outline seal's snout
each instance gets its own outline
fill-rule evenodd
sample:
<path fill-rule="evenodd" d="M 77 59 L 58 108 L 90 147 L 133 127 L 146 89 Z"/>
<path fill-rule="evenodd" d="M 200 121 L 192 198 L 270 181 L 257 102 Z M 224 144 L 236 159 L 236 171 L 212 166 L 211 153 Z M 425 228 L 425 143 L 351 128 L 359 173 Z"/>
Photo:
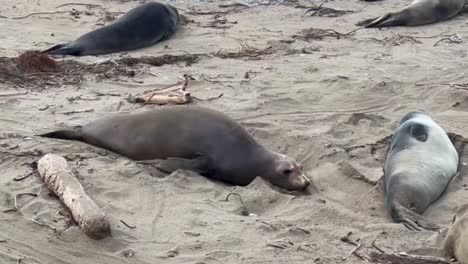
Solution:
<path fill-rule="evenodd" d="M 269 172 L 269 174 L 262 176 L 265 178 L 272 183 L 272 184 L 289 191 L 303 191 L 309 187 L 312 183 L 302 170 L 302 167 L 293 159 L 285 155 L 281 154 L 275 153 L 275 164 L 276 166 L 274 170 Z"/>
<path fill-rule="evenodd" d="M 305 174 L 302 174 L 301 180 L 302 178 L 303 180 L 304 183 L 302 183 L 306 186 L 303 188 L 307 188 L 310 184 L 311 182 Z"/>
<path fill-rule="evenodd" d="M 297 169 L 292 173 L 288 175 L 286 175 L 287 177 L 285 178 L 286 182 L 284 188 L 289 190 L 292 191 L 302 191 L 306 189 L 311 183 L 311 182 L 305 174 L 299 168 L 295 168 Z"/>
<path fill-rule="evenodd" d="M 307 176 L 303 173 L 301 172 L 298 176 L 296 181 L 293 185 L 293 189 L 292 187 L 291 190 L 297 190 L 302 191 L 306 189 L 311 183 Z"/>

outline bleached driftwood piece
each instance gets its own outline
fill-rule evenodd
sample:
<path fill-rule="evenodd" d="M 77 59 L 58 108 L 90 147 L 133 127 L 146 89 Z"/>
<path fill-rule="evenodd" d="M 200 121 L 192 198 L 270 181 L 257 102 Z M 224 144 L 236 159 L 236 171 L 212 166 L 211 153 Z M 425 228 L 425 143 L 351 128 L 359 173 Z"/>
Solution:
<path fill-rule="evenodd" d="M 110 223 L 106 215 L 90 197 L 86 193 L 81 184 L 75 176 L 64 158 L 55 154 L 47 154 L 38 161 L 38 172 L 48 188 L 56 194 L 59 198 L 70 210 L 74 219 L 82 229 L 86 235 L 94 239 L 100 239 L 104 238 L 110 234 Z"/>

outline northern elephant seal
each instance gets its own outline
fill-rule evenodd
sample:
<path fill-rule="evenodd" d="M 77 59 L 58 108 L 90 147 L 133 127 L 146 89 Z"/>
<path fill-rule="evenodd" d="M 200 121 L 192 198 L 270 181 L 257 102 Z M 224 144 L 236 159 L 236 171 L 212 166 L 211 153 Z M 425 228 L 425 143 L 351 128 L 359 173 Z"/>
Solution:
<path fill-rule="evenodd" d="M 422 112 L 408 112 L 401 120 L 392 138 L 389 151 L 386 158 L 384 169 L 384 177 L 387 207 L 394 221 L 403 223 L 409 228 L 414 230 L 431 229 L 439 228 L 429 222 L 421 216 L 428 206 L 440 198 L 453 176 L 457 174 L 459 158 L 458 153 L 444 130 L 426 114 Z"/>
<path fill-rule="evenodd" d="M 150 2 L 139 6 L 131 10 L 113 22 L 103 27 L 94 30 L 83 35 L 77 39 L 67 44 L 59 44 L 41 52 L 50 54 L 79 56 L 107 54 L 137 49 L 147 47 L 164 40 L 168 38 L 175 33 L 179 20 L 179 14 L 175 7 L 156 2 Z"/>
<path fill-rule="evenodd" d="M 287 190 L 303 190 L 311 183 L 303 173 L 301 167 L 291 158 L 267 149 L 255 141 L 253 137 L 239 124 L 234 120 L 218 111 L 200 107 L 180 106 L 170 106 L 138 113 L 118 115 L 100 119 L 82 126 L 78 126 L 72 129 L 54 131 L 39 136 L 45 137 L 80 141 L 115 152 L 134 160 L 140 161 L 158 159 L 167 159 L 175 164 L 168 172 L 175 170 L 181 166 L 186 167 L 210 178 L 241 186 L 249 185 L 258 175 L 274 185 Z"/>
<path fill-rule="evenodd" d="M 449 19 L 460 13 L 464 6 L 466 0 L 416 0 L 400 11 L 388 13 L 380 17 L 373 18 L 364 20 L 356 24 L 358 26 L 362 26 L 368 28 L 375 27 L 379 28 L 381 27 L 404 26 L 416 26 L 429 24 Z"/>
<path fill-rule="evenodd" d="M 443 256 L 450 259 L 454 258 L 461 264 L 468 264 L 468 204 L 464 204 L 466 205 L 459 206 L 455 215 L 453 221 L 452 225 L 447 232 L 443 247 Z"/>

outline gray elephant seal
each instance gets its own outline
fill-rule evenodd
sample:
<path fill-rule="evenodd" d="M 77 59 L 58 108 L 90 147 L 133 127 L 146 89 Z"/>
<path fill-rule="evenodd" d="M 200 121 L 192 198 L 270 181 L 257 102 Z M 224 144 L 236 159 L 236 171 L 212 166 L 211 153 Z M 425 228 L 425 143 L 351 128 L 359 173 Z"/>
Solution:
<path fill-rule="evenodd" d="M 305 189 L 310 183 L 299 165 L 292 159 L 286 156 L 267 149 L 255 141 L 251 135 L 239 124 L 234 120 L 219 112 L 205 108 L 179 105 L 180 106 L 168 106 L 153 110 L 138 113 L 118 115 L 97 120 L 85 125 L 66 130 L 59 130 L 38 136 L 61 139 L 77 140 L 118 153 L 131 159 L 139 161 L 158 159 L 167 159 L 170 163 L 166 172 L 171 172 L 179 168 L 185 167 L 210 178 L 236 185 L 246 186 L 259 176 L 281 188 L 292 191 Z"/>
<path fill-rule="evenodd" d="M 78 56 L 107 54 L 112 53 L 137 49 L 147 47 L 164 40 L 168 38 L 175 33 L 179 20 L 179 15 L 177 9 L 171 5 L 167 5 L 156 2 L 150 2 L 139 6 L 131 10 L 110 24 L 87 33 L 75 40 L 67 44 L 59 44 L 41 52 L 49 54 Z"/>
<path fill-rule="evenodd" d="M 459 14 L 465 5 L 465 0 L 415 0 L 401 11 L 388 13 L 380 17 L 367 19 L 356 24 L 358 26 L 362 26 L 368 28 L 375 27 L 379 28 L 381 27 L 404 26 L 416 26 L 429 24 L 449 19 Z"/>
<path fill-rule="evenodd" d="M 464 264 L 468 264 L 468 250 L 467 252 L 468 244 L 468 204 L 464 204 L 466 205 L 459 206 L 453 220 L 452 226 L 448 230 L 444 243 L 443 250 L 443 256 L 449 259 L 455 258 L 459 263 Z"/>
<path fill-rule="evenodd" d="M 394 221 L 403 223 L 409 228 L 414 230 L 431 229 L 435 230 L 439 228 L 424 219 L 421 215 L 431 204 L 440 198 L 453 176 L 457 174 L 459 158 L 458 153 L 444 130 L 427 115 L 421 112 L 408 112 L 400 121 L 399 126 L 394 133 L 384 167 L 384 177 L 387 207 Z"/>

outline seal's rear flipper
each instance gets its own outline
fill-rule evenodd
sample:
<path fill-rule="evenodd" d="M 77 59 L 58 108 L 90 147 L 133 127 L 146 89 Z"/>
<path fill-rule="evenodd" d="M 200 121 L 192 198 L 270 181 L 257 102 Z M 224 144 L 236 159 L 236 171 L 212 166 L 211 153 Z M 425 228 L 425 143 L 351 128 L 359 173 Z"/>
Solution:
<path fill-rule="evenodd" d="M 380 17 L 368 19 L 362 21 L 357 23 L 356 26 L 361 26 L 367 28 L 378 28 L 383 27 L 400 26 L 405 24 L 393 14 L 391 12 Z"/>
<path fill-rule="evenodd" d="M 76 140 L 81 141 L 82 139 L 82 135 L 79 129 L 74 129 L 76 130 L 59 130 L 43 134 L 35 135 L 38 136 L 48 138 L 62 139 L 67 140 Z"/>
<path fill-rule="evenodd" d="M 370 24 L 374 21 L 378 19 L 380 17 L 374 17 L 376 18 L 367 19 L 359 22 L 354 25 L 359 26 L 367 27 L 366 26 L 366 25 Z"/>
<path fill-rule="evenodd" d="M 58 44 L 46 50 L 42 51 L 42 53 L 45 53 L 53 55 L 69 55 L 76 56 L 80 55 L 81 51 L 77 48 L 75 47 L 71 47 L 67 46 L 70 44 Z"/>
<path fill-rule="evenodd" d="M 403 223 L 408 229 L 416 231 L 429 230 L 436 231 L 440 228 L 426 219 L 422 216 L 401 205 L 399 202 L 393 201 L 390 209 L 392 218 L 396 222 Z"/>
<path fill-rule="evenodd" d="M 188 159 L 172 157 L 164 160 L 148 160 L 136 161 L 140 164 L 153 165 L 159 170 L 165 173 L 171 173 L 179 169 L 192 171 L 201 174 L 207 173 L 208 164 L 207 159 L 203 157 L 199 157 L 192 159 Z"/>

